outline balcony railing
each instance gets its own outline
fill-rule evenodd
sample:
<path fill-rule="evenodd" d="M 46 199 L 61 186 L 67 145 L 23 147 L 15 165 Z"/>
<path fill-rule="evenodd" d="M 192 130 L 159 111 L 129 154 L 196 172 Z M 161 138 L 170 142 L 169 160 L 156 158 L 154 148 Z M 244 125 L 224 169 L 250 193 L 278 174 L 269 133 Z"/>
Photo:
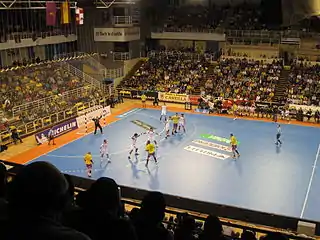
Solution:
<path fill-rule="evenodd" d="M 57 124 L 73 117 L 79 116 L 78 115 L 78 111 L 79 110 L 76 106 L 57 112 L 42 118 L 36 119 L 36 120 L 25 123 L 21 123 L 15 126 L 18 130 L 19 132 L 22 136 L 26 135 L 30 135 L 55 124 Z M 106 106 L 107 106 L 108 102 L 108 98 L 106 97 L 107 98 L 102 98 L 97 101 L 95 100 L 88 102 L 82 102 L 82 109 L 85 109 L 99 105 Z M 11 142 L 12 140 L 11 136 L 11 132 L 7 131 L 2 131 L 0 135 L 0 142 L 2 142 L 2 144 L 6 144 Z"/>
<path fill-rule="evenodd" d="M 181 28 L 169 27 L 165 27 L 163 28 L 155 28 L 154 27 L 153 32 L 163 33 L 164 32 L 182 32 L 180 33 L 186 32 L 191 33 L 189 32 L 200 33 L 217 33 L 221 34 L 225 33 L 227 38 L 228 37 L 245 37 L 266 38 L 276 38 L 280 39 L 281 37 L 290 38 L 309 38 L 320 37 L 320 33 L 303 31 L 293 30 L 278 31 L 260 30 L 235 30 L 221 29 L 199 28 L 185 27 Z"/>
<path fill-rule="evenodd" d="M 116 61 L 126 61 L 131 59 L 131 52 L 113 52 L 113 60 Z"/>
<path fill-rule="evenodd" d="M 57 97 L 57 95 L 52 95 L 52 96 L 40 99 L 20 105 L 16 106 L 12 108 L 12 113 L 14 117 L 19 115 L 22 112 L 27 112 L 31 110 L 32 109 L 37 109 L 45 106 L 55 101 Z M 86 94 L 94 92 L 95 87 L 88 85 L 86 86 L 70 90 L 63 93 L 58 97 L 62 100 L 67 101 L 76 97 L 79 98 L 88 95 Z"/>
<path fill-rule="evenodd" d="M 132 17 L 133 16 L 113 16 L 113 24 L 116 25 L 131 25 L 133 24 Z"/>

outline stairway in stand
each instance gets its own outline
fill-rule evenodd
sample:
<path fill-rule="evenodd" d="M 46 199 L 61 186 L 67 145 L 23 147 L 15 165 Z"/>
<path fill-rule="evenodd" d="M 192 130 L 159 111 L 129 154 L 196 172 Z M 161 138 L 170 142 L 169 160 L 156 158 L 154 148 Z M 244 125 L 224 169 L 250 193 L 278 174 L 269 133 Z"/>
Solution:
<path fill-rule="evenodd" d="M 200 86 L 203 86 L 204 86 L 208 78 L 210 78 L 210 76 L 214 75 L 214 70 L 217 65 L 216 63 L 211 63 L 209 67 L 208 65 L 207 76 L 207 78 L 206 78 L 201 81 L 199 86 L 194 89 L 194 95 L 201 95 L 201 89 L 200 89 L 201 87 Z"/>
<path fill-rule="evenodd" d="M 280 101 L 280 99 L 284 97 L 289 83 L 288 79 L 289 77 L 290 72 L 291 71 L 283 69 L 285 70 L 282 70 L 278 83 L 276 85 L 274 99 L 274 101 Z"/>
<path fill-rule="evenodd" d="M 123 80 L 126 80 L 131 78 L 143 64 L 144 62 L 144 60 L 139 60 L 128 72 L 124 77 Z M 117 86 L 118 91 L 120 89 L 122 88 Z M 117 92 L 116 90 L 116 94 L 117 96 Z"/>

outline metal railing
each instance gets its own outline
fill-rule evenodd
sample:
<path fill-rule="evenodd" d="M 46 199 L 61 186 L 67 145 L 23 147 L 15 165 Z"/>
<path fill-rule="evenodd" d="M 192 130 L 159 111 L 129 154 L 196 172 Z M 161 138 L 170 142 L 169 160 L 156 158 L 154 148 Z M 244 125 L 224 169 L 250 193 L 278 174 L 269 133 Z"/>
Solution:
<path fill-rule="evenodd" d="M 108 98 L 101 98 L 101 99 L 93 101 L 87 102 L 83 102 L 81 105 L 72 107 L 62 111 L 56 112 L 52 114 L 42 118 L 36 119 L 36 120 L 25 123 L 21 123 L 20 125 L 15 126 L 18 130 L 21 136 L 26 135 L 32 134 L 41 130 L 47 128 L 52 125 L 54 125 L 69 119 L 78 116 L 78 112 L 88 108 L 100 105 L 106 106 L 108 103 Z M 4 144 L 11 142 L 11 133 L 8 131 L 3 131 L 0 135 L 0 141 Z M 78 108 L 81 107 L 81 110 Z"/>
<path fill-rule="evenodd" d="M 75 67 L 71 65 L 66 62 L 61 62 L 61 67 L 63 68 L 73 75 L 76 76 L 82 80 L 88 83 L 89 84 L 94 86 L 98 88 L 101 88 L 102 84 L 102 81 L 100 81 L 94 78 L 87 74 Z"/>
<path fill-rule="evenodd" d="M 113 84 L 108 85 L 104 84 L 105 79 L 113 79 L 121 77 L 124 75 L 123 68 L 112 69 L 108 69 L 98 61 L 100 55 L 96 54 L 92 54 L 90 55 L 85 53 L 79 52 L 74 53 L 60 56 L 71 60 L 69 61 L 61 62 L 62 66 L 67 67 L 66 69 L 75 75 L 87 82 L 103 90 L 103 92 L 109 95 L 113 95 Z M 77 64 L 70 64 L 73 60 L 77 61 L 78 59 L 82 61 L 81 64 L 88 64 L 89 66 L 93 66 L 97 69 L 97 73 L 86 73 L 78 68 Z"/>
<path fill-rule="evenodd" d="M 113 55 L 113 60 L 116 61 L 123 61 L 130 60 L 132 55 L 131 56 L 131 52 L 114 52 L 112 53 Z"/>
<path fill-rule="evenodd" d="M 62 101 L 67 101 L 76 97 L 80 97 L 85 96 L 88 92 L 92 92 L 95 88 L 89 85 L 86 86 L 78 88 L 68 91 L 65 92 L 60 95 L 52 95 L 52 96 L 40 99 L 20 105 L 13 107 L 12 110 L 13 117 L 19 116 L 18 115 L 22 112 L 28 111 L 26 112 L 28 112 L 33 109 L 37 109 L 45 106 L 53 102 L 57 99 L 57 97 Z"/>
<path fill-rule="evenodd" d="M 6 34 L 6 36 L 1 38 L 2 42 L 4 42 L 8 40 L 15 40 L 16 38 L 23 39 L 33 38 L 34 36 L 43 38 L 53 36 L 65 35 L 65 31 L 55 30 L 54 31 L 42 32 L 16 32 L 8 34 Z M 76 33 L 75 29 L 70 29 L 68 33 L 70 35 L 76 34 Z"/>
<path fill-rule="evenodd" d="M 163 56 L 181 56 L 186 59 L 193 60 L 201 60 L 205 58 L 208 61 L 214 61 L 214 55 L 216 54 L 204 53 L 198 53 L 188 52 L 170 51 L 151 51 L 147 53 L 147 57 L 150 58 L 150 57 Z"/>
<path fill-rule="evenodd" d="M 108 79 L 113 79 L 118 78 L 124 76 L 124 72 L 123 68 L 117 68 L 115 69 L 108 69 L 108 71 L 106 73 L 105 77 Z"/>
<path fill-rule="evenodd" d="M 86 55 L 86 57 L 82 59 L 84 60 L 82 61 L 86 61 L 90 66 L 94 66 L 97 70 L 97 76 L 95 76 L 95 78 L 99 77 L 98 81 L 99 80 L 103 80 L 107 78 L 112 79 L 122 77 L 124 73 L 123 72 L 123 68 L 111 69 L 106 68 L 106 66 L 105 66 L 99 62 L 99 54 L 93 54 L 89 55 L 85 53 L 79 52 L 75 53 L 81 56 Z"/>
<path fill-rule="evenodd" d="M 118 25 L 116 24 L 123 25 L 131 25 L 133 24 L 132 17 L 133 16 L 113 16 L 113 17 L 112 21 L 114 25 Z"/>
<path fill-rule="evenodd" d="M 209 33 L 226 34 L 227 37 L 245 37 L 268 38 L 279 38 L 283 37 L 288 38 L 309 38 L 320 37 L 320 33 L 303 31 L 295 30 L 275 31 L 267 30 L 232 30 L 219 28 L 219 29 L 202 28 L 184 27 L 180 28 L 172 27 L 165 27 L 163 28 L 155 28 L 154 27 L 153 32 L 161 33 L 166 32 L 179 32 L 184 33 L 182 32 L 195 33 Z"/>
<path fill-rule="evenodd" d="M 184 33 L 182 32 L 195 33 L 209 33 L 207 34 L 213 33 L 224 34 L 224 29 L 218 29 L 202 28 L 184 27 L 180 28 L 172 27 L 165 27 L 163 28 L 154 28 L 153 27 L 152 32 L 158 33 L 171 32 Z"/>

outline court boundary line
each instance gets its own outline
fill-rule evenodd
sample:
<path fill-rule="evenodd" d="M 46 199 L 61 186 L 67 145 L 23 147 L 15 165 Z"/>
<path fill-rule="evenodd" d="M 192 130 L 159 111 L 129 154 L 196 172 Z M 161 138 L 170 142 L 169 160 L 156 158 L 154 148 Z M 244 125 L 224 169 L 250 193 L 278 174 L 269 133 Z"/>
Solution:
<path fill-rule="evenodd" d="M 320 151 L 320 144 L 319 142 L 317 151 L 316 155 L 312 169 L 312 171 L 309 182 L 307 190 L 304 201 L 301 212 L 300 217 L 300 219 L 302 219 L 305 211 L 306 206 L 308 201 L 311 188 L 312 185 L 315 172 L 316 166 L 318 162 Z"/>
<path fill-rule="evenodd" d="M 94 131 L 91 131 L 76 139 L 58 147 L 59 148 L 54 149 L 31 160 L 29 162 L 34 160 L 43 156 L 53 157 L 60 158 L 69 158 L 76 159 L 81 158 L 84 156 L 76 155 L 50 155 L 49 153 L 59 149 L 64 146 L 83 138 L 92 133 Z M 123 117 L 119 118 L 119 120 L 112 122 L 103 127 L 106 127 L 118 121 L 126 118 L 134 113 L 135 114 L 147 117 L 149 117 L 157 121 L 159 120 L 155 117 L 154 116 L 150 116 L 144 113 L 139 113 L 139 112 L 144 109 L 140 108 L 137 111 L 133 112 L 131 112 Z M 127 147 L 129 148 L 125 150 L 121 150 L 113 153 L 109 153 L 110 157 L 113 155 L 117 155 L 123 153 L 127 151 L 129 152 L 130 151 L 130 147 Z M 189 134 L 187 139 L 188 139 L 192 137 L 196 131 L 197 128 L 195 124 L 193 122 L 192 124 L 193 127 L 192 136 L 189 136 Z M 163 142 L 166 138 L 167 137 L 162 137 L 164 138 L 159 138 L 161 139 L 157 142 L 159 143 Z M 163 131 L 164 133 L 165 128 L 163 128 L 163 129 L 159 134 L 159 136 L 162 136 Z M 139 148 L 143 147 L 145 144 L 146 143 L 141 143 L 139 146 Z M 93 157 L 100 157 L 100 155 L 93 155 Z M 159 156 L 157 157 L 162 157 L 163 155 Z M 181 145 L 181 143 L 178 144 Z M 27 161 L 26 165 L 28 163 Z"/>
<path fill-rule="evenodd" d="M 60 158 L 81 158 L 84 156 L 72 155 L 52 155 L 48 154 L 50 153 L 76 141 L 81 139 L 94 132 L 94 130 L 84 134 L 81 134 L 82 136 L 78 138 L 66 143 L 39 156 L 30 160 L 23 164 L 27 164 L 30 162 L 43 156 L 48 156 Z M 105 128 L 113 124 L 126 118 L 132 114 L 138 114 L 146 116 L 148 116 L 148 115 L 141 113 L 137 113 L 139 112 L 143 109 L 141 108 L 138 109 L 138 110 L 134 112 L 130 112 L 130 113 L 104 126 L 103 128 Z M 114 153 L 110 153 L 110 156 L 115 155 L 122 153 L 123 153 L 127 150 L 122 150 Z M 165 137 L 164 137 L 159 140 L 159 143 L 165 140 Z M 139 145 L 139 148 L 146 144 L 144 143 L 143 143 Z M 94 157 L 98 157 L 101 155 L 94 155 Z M 128 146 L 128 152 L 130 151 L 130 148 Z M 158 120 L 155 117 L 150 117 L 155 119 Z M 125 113 L 128 112 L 127 110 Z M 131 108 L 134 109 L 136 108 Z"/>
<path fill-rule="evenodd" d="M 60 149 L 65 146 L 72 143 L 85 137 L 88 135 L 93 133 L 95 131 L 91 131 L 83 135 L 78 138 L 72 140 L 58 147 L 48 151 L 47 152 L 36 157 L 32 159 L 31 159 L 23 164 L 24 165 L 25 165 L 36 159 L 40 158 L 40 157 L 48 155 L 50 153 L 55 151 L 56 150 Z M 117 120 L 110 123 L 104 126 L 103 128 L 106 128 L 111 125 L 121 120 L 122 119 L 126 118 L 126 115 L 125 117 L 118 119 Z"/>

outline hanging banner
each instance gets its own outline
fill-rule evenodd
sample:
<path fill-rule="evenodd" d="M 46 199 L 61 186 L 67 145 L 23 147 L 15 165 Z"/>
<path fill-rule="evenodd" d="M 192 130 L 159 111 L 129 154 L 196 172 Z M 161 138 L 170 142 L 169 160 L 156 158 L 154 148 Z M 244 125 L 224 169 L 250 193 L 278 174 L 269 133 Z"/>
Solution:
<path fill-rule="evenodd" d="M 46 22 L 47 26 L 55 26 L 56 24 L 56 16 L 57 10 L 56 3 L 53 1 L 49 2 L 46 2 Z"/>
<path fill-rule="evenodd" d="M 79 25 L 83 25 L 84 23 L 84 12 L 83 8 L 76 8 L 76 23 Z"/>
<path fill-rule="evenodd" d="M 178 94 L 172 93 L 158 92 L 158 98 L 160 101 L 164 101 L 177 103 L 181 103 L 190 102 L 189 95 L 185 94 Z"/>
<path fill-rule="evenodd" d="M 64 24 L 69 24 L 70 22 L 70 5 L 68 1 L 64 1 L 66 2 L 61 3 L 61 23 Z"/>

